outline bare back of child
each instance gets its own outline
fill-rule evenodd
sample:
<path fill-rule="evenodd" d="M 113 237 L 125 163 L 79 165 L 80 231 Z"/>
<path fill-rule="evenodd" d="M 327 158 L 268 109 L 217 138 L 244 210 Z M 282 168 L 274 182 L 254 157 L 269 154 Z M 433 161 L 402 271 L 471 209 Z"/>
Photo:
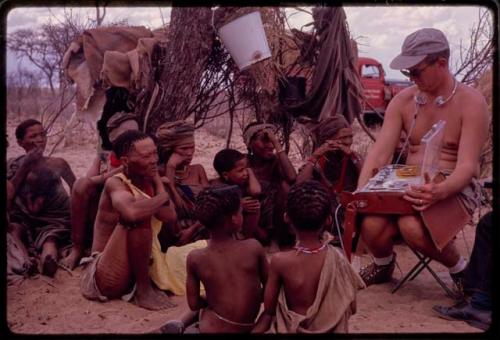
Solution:
<path fill-rule="evenodd" d="M 275 254 L 271 259 L 269 274 L 264 296 L 265 309 L 252 332 L 259 333 L 269 331 L 280 333 L 308 333 L 347 332 L 347 320 L 355 311 L 355 303 L 356 291 L 363 286 L 362 280 L 345 259 L 329 243 L 324 241 L 321 236 L 325 226 L 332 223 L 331 212 L 331 199 L 329 194 L 318 181 L 307 181 L 292 187 L 287 199 L 287 210 L 284 220 L 291 225 L 296 235 L 297 243 L 293 249 Z"/>
<path fill-rule="evenodd" d="M 206 189 L 200 193 L 197 202 L 195 213 L 197 217 L 210 231 L 210 239 L 206 248 L 192 251 L 187 257 L 187 280 L 186 287 L 188 303 L 191 310 L 200 310 L 199 321 L 199 329 L 201 333 L 239 333 L 250 332 L 254 325 L 254 321 L 258 314 L 263 294 L 263 287 L 267 279 L 267 261 L 263 248 L 258 241 L 251 239 L 239 241 L 233 238 L 234 232 L 241 228 L 242 220 L 242 210 L 240 202 L 239 189 L 235 186 L 229 186 L 225 185 Z M 200 296 L 200 282 L 205 286 L 206 298 Z"/>
<path fill-rule="evenodd" d="M 296 313 L 304 315 L 315 300 L 320 276 L 322 271 L 326 256 L 325 247 L 321 244 L 306 248 L 299 248 L 286 251 L 275 254 L 271 260 L 270 271 L 271 278 L 278 278 L 283 284 L 284 291 L 288 308 Z M 301 239 L 301 245 L 319 243 L 319 236 L 317 232 L 314 234 L 309 233 L 310 238 L 310 242 L 304 242 L 305 233 L 300 233 Z M 311 242 L 314 238 L 318 242 Z"/>

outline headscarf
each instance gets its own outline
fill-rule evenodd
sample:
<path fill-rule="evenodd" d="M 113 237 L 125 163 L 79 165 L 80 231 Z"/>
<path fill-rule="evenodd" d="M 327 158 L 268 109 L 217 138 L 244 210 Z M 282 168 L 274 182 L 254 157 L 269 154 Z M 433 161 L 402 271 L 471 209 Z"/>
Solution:
<path fill-rule="evenodd" d="M 118 127 L 124 122 L 128 120 L 135 120 L 136 122 L 136 115 L 132 112 L 125 112 L 121 111 L 113 114 L 111 118 L 110 117 L 106 125 L 108 131 L 112 131 L 114 129 Z"/>
<path fill-rule="evenodd" d="M 315 145 L 315 147 L 319 147 L 322 144 L 327 140 L 332 138 L 337 132 L 344 128 L 350 127 L 349 123 L 343 115 L 336 114 L 332 116 L 319 122 L 311 131 L 312 132 Z"/>
<path fill-rule="evenodd" d="M 275 127 L 274 125 L 266 123 L 260 123 L 262 124 L 258 124 L 252 125 L 244 130 L 243 137 L 244 142 L 247 147 L 250 147 L 250 142 L 255 135 L 260 132 L 266 129 L 268 129 L 274 132 L 276 128 Z"/>
<path fill-rule="evenodd" d="M 136 119 L 136 115 L 132 112 L 125 112 L 121 111 L 115 113 L 108 121 L 106 125 L 109 140 L 112 142 L 118 137 L 118 135 L 125 131 L 117 128 L 124 126 L 126 122 L 131 125 L 127 126 L 126 125 L 126 129 L 137 129 L 138 124 Z"/>
<path fill-rule="evenodd" d="M 175 121 L 173 122 L 167 122 L 159 126 L 156 132 L 157 144 L 159 148 L 163 151 L 168 151 L 172 150 L 176 146 L 184 144 L 193 140 L 194 136 L 194 125 L 185 121 Z"/>

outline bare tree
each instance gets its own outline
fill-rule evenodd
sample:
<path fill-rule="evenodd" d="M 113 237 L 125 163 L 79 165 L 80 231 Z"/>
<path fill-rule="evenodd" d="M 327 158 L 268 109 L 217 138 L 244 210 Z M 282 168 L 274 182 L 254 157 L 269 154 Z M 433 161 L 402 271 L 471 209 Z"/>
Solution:
<path fill-rule="evenodd" d="M 18 118 L 23 114 L 29 114 L 27 115 L 35 114 L 38 106 L 38 100 L 41 96 L 41 88 L 40 83 L 43 76 L 39 72 L 35 72 L 24 68 L 18 67 L 17 71 L 10 72 L 7 76 L 7 113 L 14 113 Z"/>
<path fill-rule="evenodd" d="M 54 52 L 52 44 L 49 41 L 47 34 L 44 29 L 32 30 L 34 29 L 22 29 L 15 32 L 8 37 L 7 42 L 8 48 L 15 52 L 17 56 L 22 58 L 25 57 L 37 68 L 44 74 L 52 93 L 55 94 L 54 83 L 59 66 L 59 61 L 56 54 Z"/>
<path fill-rule="evenodd" d="M 480 8 L 478 14 L 478 21 L 471 29 L 467 43 L 460 41 L 459 54 L 458 58 L 453 68 L 455 70 L 454 75 L 463 83 L 471 85 L 475 85 L 479 79 L 487 69 L 491 68 L 493 61 L 493 33 L 492 14 L 486 9 Z"/>

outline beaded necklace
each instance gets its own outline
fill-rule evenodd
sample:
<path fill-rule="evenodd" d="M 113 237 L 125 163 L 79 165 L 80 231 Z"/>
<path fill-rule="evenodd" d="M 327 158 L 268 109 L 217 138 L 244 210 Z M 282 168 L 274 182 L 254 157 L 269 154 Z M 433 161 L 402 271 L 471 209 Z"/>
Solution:
<path fill-rule="evenodd" d="M 298 244 L 294 246 L 294 249 L 298 252 L 300 252 L 308 254 L 315 254 L 320 252 L 325 249 L 326 249 L 328 243 L 324 243 L 319 247 L 315 248 L 311 248 L 303 247 L 299 245 Z"/>

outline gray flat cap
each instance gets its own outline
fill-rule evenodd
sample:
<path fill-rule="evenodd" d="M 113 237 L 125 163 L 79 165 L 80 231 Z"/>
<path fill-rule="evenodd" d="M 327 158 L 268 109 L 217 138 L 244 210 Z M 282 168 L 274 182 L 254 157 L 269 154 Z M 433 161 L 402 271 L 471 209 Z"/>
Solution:
<path fill-rule="evenodd" d="M 444 34 L 439 30 L 431 28 L 424 28 L 414 32 L 406 37 L 403 43 L 400 54 L 391 61 L 390 68 L 398 70 L 411 68 L 424 60 L 427 55 L 443 51 L 450 48 L 448 42 Z"/>

